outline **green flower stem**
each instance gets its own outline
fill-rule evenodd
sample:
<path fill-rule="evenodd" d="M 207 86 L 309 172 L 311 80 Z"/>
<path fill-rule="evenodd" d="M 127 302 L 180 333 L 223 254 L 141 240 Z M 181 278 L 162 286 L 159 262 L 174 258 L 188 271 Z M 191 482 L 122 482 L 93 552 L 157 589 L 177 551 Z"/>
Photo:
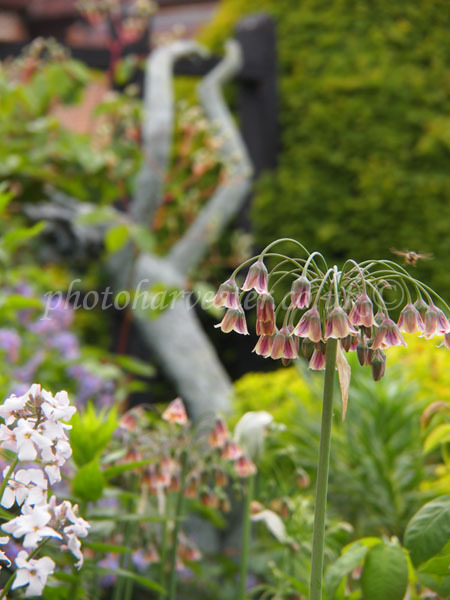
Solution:
<path fill-rule="evenodd" d="M 331 438 L 333 391 L 335 375 L 337 348 L 338 340 L 330 338 L 326 344 L 326 362 L 324 383 L 322 417 L 316 491 L 313 537 L 310 588 L 309 600 L 322 600 L 322 587 L 326 508 Z"/>
<path fill-rule="evenodd" d="M 12 585 L 16 575 L 16 571 L 14 571 L 8 580 L 0 594 L 0 600 L 7 597 L 6 595 L 9 591 Z M 45 538 L 29 555 L 27 560 L 34 558 L 49 540 L 51 538 Z"/>
<path fill-rule="evenodd" d="M 0 502 L 2 498 L 7 485 L 10 478 L 19 461 L 20 460 L 16 457 L 13 462 L 12 462 L 4 479 L 0 488 Z"/>
<path fill-rule="evenodd" d="M 238 600 L 244 600 L 246 592 L 246 584 L 250 543 L 251 521 L 251 504 L 254 494 L 255 476 L 253 475 L 248 478 L 247 492 L 245 501 L 242 530 L 242 543 L 241 554 L 240 575 L 240 579 L 238 596 Z"/>
<path fill-rule="evenodd" d="M 168 589 L 169 593 L 169 600 L 176 600 L 176 588 L 177 578 L 176 569 L 178 545 L 178 539 L 180 528 L 180 523 L 183 506 L 185 486 L 188 462 L 187 459 L 187 454 L 184 450 L 181 455 L 181 465 L 180 488 L 178 493 L 175 511 L 175 518 L 170 560 L 170 570 L 169 585 Z"/>
<path fill-rule="evenodd" d="M 167 549 L 168 531 L 168 524 L 166 519 L 162 524 L 162 535 L 160 557 L 159 580 L 161 587 L 165 590 L 166 580 L 165 574 L 166 562 Z M 159 600 L 164 600 L 166 594 L 163 590 L 159 595 Z"/>

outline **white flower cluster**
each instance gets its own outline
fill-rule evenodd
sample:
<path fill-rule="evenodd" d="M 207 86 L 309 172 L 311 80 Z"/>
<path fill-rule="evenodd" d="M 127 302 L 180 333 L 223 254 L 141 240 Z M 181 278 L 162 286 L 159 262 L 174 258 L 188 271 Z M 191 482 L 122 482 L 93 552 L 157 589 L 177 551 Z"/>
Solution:
<path fill-rule="evenodd" d="M 16 457 L 10 466 L 4 469 L 0 505 L 9 510 L 16 504 L 21 508 L 21 514 L 2 525 L 2 530 L 17 539 L 22 538 L 22 549 L 14 560 L 17 569 L 11 589 L 27 585 L 25 597 L 40 595 L 45 587 L 48 576 L 54 572 L 55 564 L 51 557 L 34 558 L 35 551 L 45 538 L 54 538 L 63 541 L 62 548 L 71 552 L 77 560 L 75 567 L 80 568 L 83 561 L 80 538 L 88 535 L 89 523 L 77 515 L 77 507 L 66 501 L 56 504 L 56 496 L 49 497 L 49 485 L 61 480 L 60 469 L 72 453 L 66 431 L 71 427 L 63 421 L 70 420 L 76 410 L 70 404 L 67 392 L 61 391 L 54 396 L 34 383 L 24 396 L 10 396 L 0 407 L 0 416 L 5 421 L 0 426 L 0 448 L 15 453 Z M 5 552 L 0 551 L 0 561 L 11 563 Z M 21 461 L 35 464 L 15 470 Z M 6 544 L 10 540 L 8 536 L 0 538 L 0 544 Z"/>

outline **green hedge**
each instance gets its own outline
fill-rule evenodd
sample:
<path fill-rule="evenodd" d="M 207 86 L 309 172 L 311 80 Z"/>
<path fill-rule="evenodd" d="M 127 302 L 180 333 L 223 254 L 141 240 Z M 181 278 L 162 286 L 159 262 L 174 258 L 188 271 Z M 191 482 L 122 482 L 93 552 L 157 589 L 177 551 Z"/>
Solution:
<path fill-rule="evenodd" d="M 236 21 L 245 14 L 265 10 L 274 15 L 278 27 L 281 97 L 282 150 L 278 170 L 263 177 L 258 186 L 253 213 L 256 241 L 261 246 L 280 236 L 290 236 L 302 240 L 308 248 L 320 249 L 337 262 L 349 256 L 357 259 L 391 256 L 390 247 L 433 252 L 434 260 L 419 264 L 418 274 L 450 298 L 450 45 L 448 39 L 450 28 L 450 4 L 444 0 L 223 0 L 217 18 L 202 35 L 202 39 L 217 49 Z"/>

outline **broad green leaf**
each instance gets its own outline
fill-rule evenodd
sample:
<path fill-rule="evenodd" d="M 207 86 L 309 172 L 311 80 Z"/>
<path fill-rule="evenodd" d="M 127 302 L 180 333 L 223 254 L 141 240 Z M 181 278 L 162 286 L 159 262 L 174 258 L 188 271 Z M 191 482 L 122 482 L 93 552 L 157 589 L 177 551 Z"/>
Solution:
<path fill-rule="evenodd" d="M 437 594 L 439 598 L 445 599 L 450 598 L 450 576 L 444 577 L 439 577 L 434 575 L 418 572 L 420 583 L 426 587 L 432 590 Z"/>
<path fill-rule="evenodd" d="M 438 426 L 429 434 L 425 440 L 424 445 L 424 451 L 426 454 L 433 451 L 443 443 L 450 442 L 450 423 L 442 424 Z"/>
<path fill-rule="evenodd" d="M 113 253 L 118 251 L 124 247 L 129 238 L 129 228 L 124 224 L 118 224 L 109 229 L 105 236 L 105 245 L 106 249 L 109 253 Z"/>
<path fill-rule="evenodd" d="M 416 566 L 420 565 L 438 553 L 450 539 L 450 495 L 445 495 L 439 497 L 424 505 L 412 518 L 407 525 L 404 538 L 404 545 L 409 550 L 412 562 Z"/>
<path fill-rule="evenodd" d="M 327 570 L 325 575 L 324 584 L 325 595 L 328 600 L 332 600 L 335 598 L 335 594 L 343 578 L 345 577 L 361 564 L 368 551 L 368 548 L 357 543 L 335 561 Z"/>
<path fill-rule="evenodd" d="M 368 551 L 364 564 L 361 580 L 361 584 L 363 592 L 364 600 L 402 600 L 405 594 L 408 583 L 408 568 L 407 561 L 402 548 L 398 545 L 382 543 L 375 546 Z"/>
<path fill-rule="evenodd" d="M 101 471 L 98 459 L 94 459 L 93 461 L 80 467 L 72 481 L 72 489 L 75 496 L 85 501 L 89 501 L 96 502 L 101 498 L 105 484 L 105 480 Z"/>
<path fill-rule="evenodd" d="M 443 577 L 447 576 L 450 577 L 450 555 L 446 555 L 442 556 L 440 555 L 432 558 L 421 566 L 419 570 L 420 573 L 425 573 L 438 576 L 439 577 Z"/>

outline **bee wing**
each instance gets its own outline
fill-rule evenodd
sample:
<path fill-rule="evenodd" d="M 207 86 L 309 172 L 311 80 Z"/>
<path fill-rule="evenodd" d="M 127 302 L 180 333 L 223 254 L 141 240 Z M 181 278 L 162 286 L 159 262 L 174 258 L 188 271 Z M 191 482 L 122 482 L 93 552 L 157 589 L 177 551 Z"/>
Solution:
<path fill-rule="evenodd" d="M 405 256 L 409 253 L 406 251 L 401 251 L 394 248 L 390 248 L 390 252 L 397 255 L 401 256 Z"/>
<path fill-rule="evenodd" d="M 431 253 L 417 253 L 417 258 L 427 260 L 433 258 L 433 254 Z"/>

